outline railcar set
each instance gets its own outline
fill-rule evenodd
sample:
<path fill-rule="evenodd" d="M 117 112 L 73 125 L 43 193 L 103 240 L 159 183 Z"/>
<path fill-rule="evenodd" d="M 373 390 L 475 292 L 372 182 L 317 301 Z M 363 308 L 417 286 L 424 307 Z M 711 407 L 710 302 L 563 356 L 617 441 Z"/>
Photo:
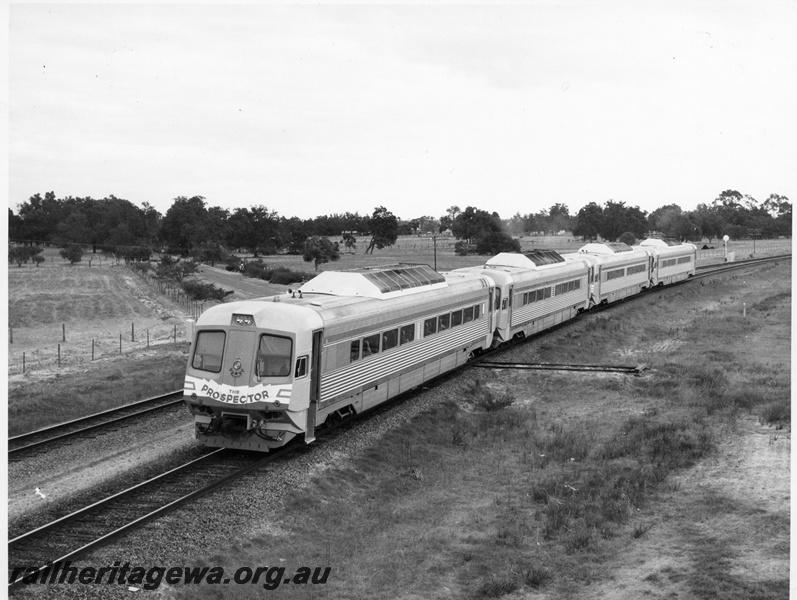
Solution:
<path fill-rule="evenodd" d="M 295 290 L 276 296 L 218 305 L 205 311 L 197 320 L 184 386 L 184 399 L 195 420 L 196 437 L 208 446 L 264 451 L 282 446 L 298 436 L 311 443 L 319 427 L 371 408 L 459 366 L 488 349 L 545 330 L 595 306 L 614 302 L 656 286 L 671 284 L 695 275 L 696 246 L 649 238 L 633 248 L 621 243 L 586 244 L 576 254 L 559 254 L 553 251 L 535 251 L 525 254 L 501 253 L 481 265 L 440 273 L 427 266 L 405 264 L 322 273 Z"/>

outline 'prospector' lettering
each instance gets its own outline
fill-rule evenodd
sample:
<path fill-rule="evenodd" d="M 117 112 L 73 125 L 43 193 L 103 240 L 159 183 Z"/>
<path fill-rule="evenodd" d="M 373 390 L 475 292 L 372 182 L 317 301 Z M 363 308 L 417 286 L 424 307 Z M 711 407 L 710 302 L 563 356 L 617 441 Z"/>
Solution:
<path fill-rule="evenodd" d="M 212 399 L 235 404 L 245 404 L 247 403 L 263 401 L 269 398 L 268 391 L 259 392 L 255 394 L 241 395 L 233 392 L 226 394 L 211 390 L 208 385 L 203 385 L 200 391 L 203 392 L 207 392 L 207 396 Z"/>
<path fill-rule="evenodd" d="M 292 384 L 263 384 L 255 386 L 236 386 L 224 385 L 207 379 L 199 380 L 192 378 L 186 378 L 186 393 L 190 394 L 195 389 L 197 394 L 219 402 L 240 405 L 261 402 L 274 402 L 278 399 L 281 403 L 289 404 L 292 393 Z"/>

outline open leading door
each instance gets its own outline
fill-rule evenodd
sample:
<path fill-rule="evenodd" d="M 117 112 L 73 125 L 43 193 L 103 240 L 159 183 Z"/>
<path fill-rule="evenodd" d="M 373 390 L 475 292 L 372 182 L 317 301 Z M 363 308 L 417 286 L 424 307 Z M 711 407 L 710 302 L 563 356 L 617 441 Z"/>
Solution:
<path fill-rule="evenodd" d="M 315 440 L 315 428 L 320 396 L 321 356 L 322 350 L 323 330 L 318 330 L 313 333 L 312 346 L 311 369 L 310 402 L 308 409 L 306 430 L 305 433 L 305 442 L 310 443 Z"/>

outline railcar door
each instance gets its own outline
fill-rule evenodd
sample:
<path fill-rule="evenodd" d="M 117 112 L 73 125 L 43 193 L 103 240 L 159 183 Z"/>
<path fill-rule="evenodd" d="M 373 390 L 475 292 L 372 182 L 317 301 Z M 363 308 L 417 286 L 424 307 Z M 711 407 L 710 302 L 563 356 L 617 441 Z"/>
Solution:
<path fill-rule="evenodd" d="M 507 320 L 507 326 L 508 334 L 511 334 L 512 319 L 513 303 L 513 285 L 510 285 L 508 291 L 508 297 Z"/>
<path fill-rule="evenodd" d="M 314 431 L 315 427 L 320 396 L 321 360 L 321 355 L 323 336 L 323 330 L 313 331 L 311 364 L 310 403 L 308 409 L 305 436 L 305 442 L 309 443 L 315 440 Z"/>

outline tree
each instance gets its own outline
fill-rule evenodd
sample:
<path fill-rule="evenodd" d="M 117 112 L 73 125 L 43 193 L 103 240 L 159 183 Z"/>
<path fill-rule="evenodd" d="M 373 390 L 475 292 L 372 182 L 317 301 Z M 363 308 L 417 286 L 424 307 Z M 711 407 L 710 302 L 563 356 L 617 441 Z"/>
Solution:
<path fill-rule="evenodd" d="M 382 249 L 387 246 L 391 246 L 395 243 L 398 236 L 398 219 L 389 211 L 385 207 L 381 206 L 375 209 L 368 223 L 371 235 L 371 240 L 365 252 L 373 254 L 374 248 Z"/>
<path fill-rule="evenodd" d="M 707 237 L 710 243 L 715 238 L 720 238 L 723 234 L 726 224 L 724 220 L 715 208 L 701 202 L 691 214 L 697 226 L 703 235 Z"/>
<path fill-rule="evenodd" d="M 13 246 L 9 245 L 9 263 L 16 262 L 19 268 L 24 263 L 28 262 L 29 259 L 38 264 L 46 259 L 38 255 L 44 250 L 41 246 Z"/>
<path fill-rule="evenodd" d="M 75 244 L 70 244 L 63 247 L 59 252 L 62 258 L 69 261 L 71 265 L 73 265 L 78 262 L 82 261 L 83 249 L 81 245 Z"/>
<path fill-rule="evenodd" d="M 169 249 L 184 256 L 189 255 L 195 246 L 207 239 L 205 232 L 208 215 L 205 205 L 205 197 L 195 196 L 188 198 L 181 196 L 176 198 L 164 217 L 161 226 L 160 235 Z"/>
<path fill-rule="evenodd" d="M 647 227 L 647 219 L 645 213 L 637 207 L 627 207 L 623 201 L 617 202 L 610 200 L 607 201 L 603 210 L 603 216 L 599 233 L 605 239 L 613 241 L 617 240 L 623 231 L 627 231 L 631 232 L 638 238 L 644 237 Z"/>
<path fill-rule="evenodd" d="M 573 225 L 573 219 L 570 215 L 567 205 L 560 203 L 555 203 L 549 210 L 549 217 L 552 229 L 554 233 L 566 230 L 571 230 Z"/>
<path fill-rule="evenodd" d="M 193 260 L 182 261 L 182 258 L 173 259 L 171 255 L 166 254 L 162 258 L 155 271 L 155 275 L 159 279 L 171 280 L 179 284 L 187 277 L 196 273 L 199 269 L 199 263 Z"/>
<path fill-rule="evenodd" d="M 603 216 L 603 210 L 596 202 L 591 202 L 580 209 L 576 217 L 576 221 L 572 231 L 574 236 L 582 237 L 585 241 L 595 239 L 602 228 Z"/>
<path fill-rule="evenodd" d="M 495 212 L 491 214 L 486 211 L 469 206 L 455 218 L 452 227 L 452 232 L 457 239 L 462 239 L 477 243 L 482 238 L 493 232 L 502 232 L 502 223 L 499 215 Z"/>
<path fill-rule="evenodd" d="M 648 215 L 648 228 L 650 231 L 661 232 L 668 236 L 671 235 L 669 231 L 675 218 L 681 215 L 683 212 L 680 206 L 676 204 L 669 204 L 656 209 Z"/>
<path fill-rule="evenodd" d="M 634 234 L 630 232 L 625 232 L 620 236 L 618 241 L 626 244 L 632 247 L 636 240 Z"/>
<path fill-rule="evenodd" d="M 353 254 L 356 250 L 356 238 L 353 234 L 349 232 L 345 232 L 342 236 L 342 242 L 347 250 L 348 252 L 350 249 Z"/>
<path fill-rule="evenodd" d="M 297 217 L 292 217 L 289 219 L 282 217 L 279 225 L 284 241 L 284 246 L 289 254 L 299 254 L 303 253 L 304 245 L 305 241 L 311 234 L 312 221 L 308 220 L 303 221 Z"/>
<path fill-rule="evenodd" d="M 439 232 L 441 233 L 448 229 L 452 229 L 454 221 L 461 212 L 460 207 L 453 205 L 446 210 L 447 214 L 443 216 L 439 220 Z"/>
<path fill-rule="evenodd" d="M 477 253 L 486 255 L 491 254 L 496 254 L 502 252 L 521 252 L 520 243 L 505 232 L 491 232 L 480 238 L 476 246 Z"/>
<path fill-rule="evenodd" d="M 506 221 L 504 225 L 509 233 L 516 236 L 522 236 L 526 231 L 526 226 L 527 222 L 525 217 L 521 216 L 519 212 L 515 212 L 517 213 L 510 219 Z"/>
<path fill-rule="evenodd" d="M 332 261 L 337 261 L 340 257 L 338 243 L 332 243 L 328 238 L 321 236 L 312 236 L 305 241 L 303 254 L 303 258 L 305 262 L 313 261 L 316 272 L 320 264 L 326 263 Z"/>

